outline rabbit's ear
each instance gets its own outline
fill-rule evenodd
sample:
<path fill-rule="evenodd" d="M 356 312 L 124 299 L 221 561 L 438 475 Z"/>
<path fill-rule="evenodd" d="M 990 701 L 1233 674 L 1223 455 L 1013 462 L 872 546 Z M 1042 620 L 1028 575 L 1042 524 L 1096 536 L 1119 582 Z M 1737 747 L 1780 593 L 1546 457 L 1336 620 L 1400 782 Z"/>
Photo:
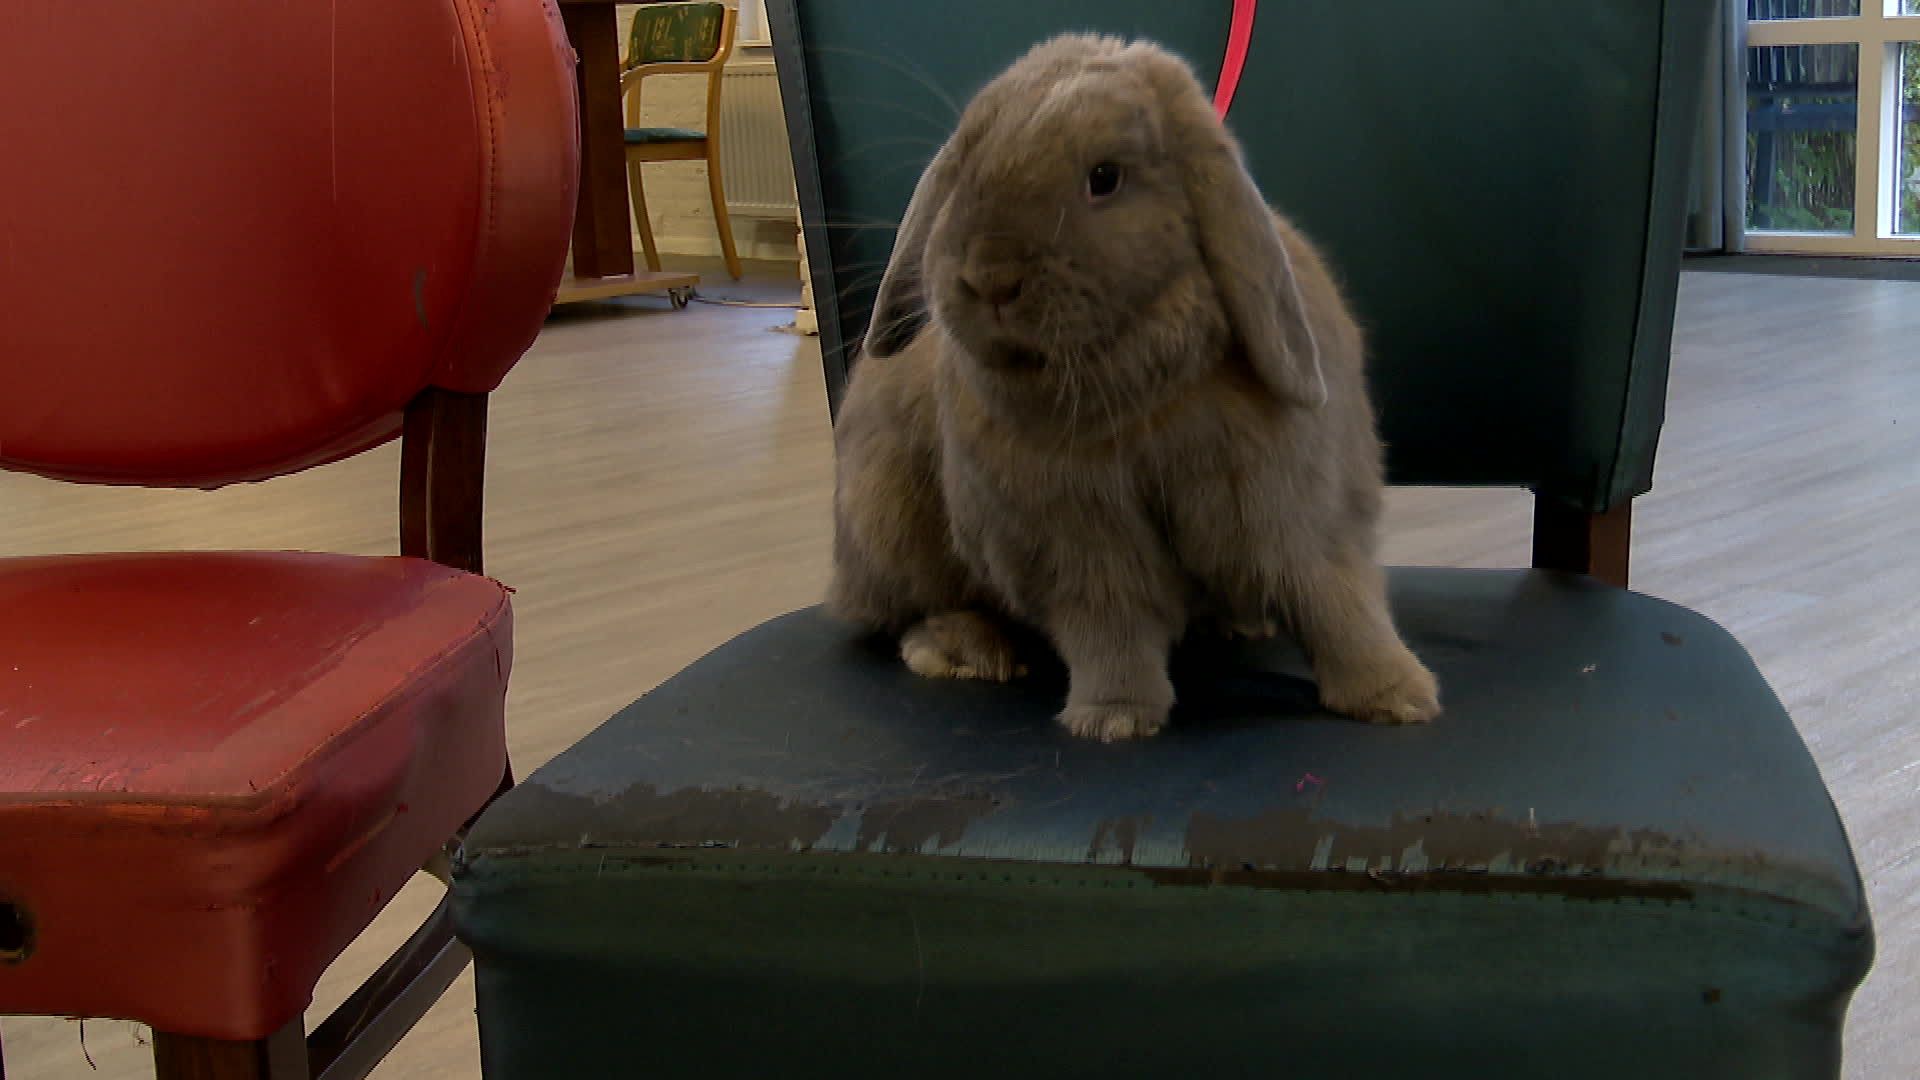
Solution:
<path fill-rule="evenodd" d="M 1328 396 L 1321 351 L 1287 242 L 1246 167 L 1239 146 L 1210 109 L 1189 109 L 1175 121 L 1183 128 L 1187 194 L 1197 222 L 1198 238 L 1209 274 L 1235 332 L 1248 353 L 1256 373 L 1282 398 L 1315 409 L 1325 404 Z"/>
<path fill-rule="evenodd" d="M 954 152 L 951 138 L 939 151 L 921 175 L 898 228 L 892 252 L 878 289 L 863 346 L 863 356 L 881 358 L 891 356 L 906 345 L 924 322 L 927 300 L 923 283 L 923 264 L 929 231 L 951 194 Z"/>

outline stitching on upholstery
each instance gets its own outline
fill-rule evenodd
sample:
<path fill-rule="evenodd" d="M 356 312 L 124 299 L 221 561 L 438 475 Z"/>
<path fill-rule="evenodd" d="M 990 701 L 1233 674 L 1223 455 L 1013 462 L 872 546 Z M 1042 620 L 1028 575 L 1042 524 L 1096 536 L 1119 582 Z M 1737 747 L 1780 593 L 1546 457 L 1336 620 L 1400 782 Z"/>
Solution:
<path fill-rule="evenodd" d="M 482 104 L 485 109 L 488 136 L 483 189 L 486 201 L 483 211 L 485 228 L 476 251 L 476 268 L 485 264 L 485 254 L 490 250 L 496 235 L 499 194 L 499 145 L 504 109 L 504 94 L 497 78 L 498 73 L 491 40 L 483 19 L 475 41 L 483 56 L 482 71 L 484 95 Z M 481 0 L 489 8 L 499 0 Z"/>
<path fill-rule="evenodd" d="M 487 134 L 481 164 L 480 193 L 483 203 L 480 209 L 479 233 L 467 271 L 465 288 L 449 326 L 465 326 L 467 313 L 473 308 L 480 285 L 480 268 L 487 264 L 496 231 L 499 184 L 498 156 L 501 108 L 497 100 L 496 66 L 483 18 L 475 9 L 476 3 L 490 7 L 499 0 L 452 0 L 467 46 L 471 92 L 475 97 L 476 119 Z M 451 333 L 440 341 L 428 377 L 439 378 L 445 371 L 447 357 L 459 336 Z"/>

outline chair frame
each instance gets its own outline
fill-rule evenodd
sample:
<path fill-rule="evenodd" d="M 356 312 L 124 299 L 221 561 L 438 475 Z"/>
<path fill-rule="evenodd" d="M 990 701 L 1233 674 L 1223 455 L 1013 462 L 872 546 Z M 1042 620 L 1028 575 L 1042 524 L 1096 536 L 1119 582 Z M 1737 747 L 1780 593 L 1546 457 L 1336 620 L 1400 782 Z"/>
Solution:
<path fill-rule="evenodd" d="M 724 9 L 718 50 L 710 60 L 697 62 L 664 62 L 640 64 L 622 70 L 620 92 L 624 102 L 626 127 L 640 127 L 643 79 L 656 75 L 707 75 L 705 135 L 700 140 L 653 144 L 628 144 L 625 148 L 630 202 L 649 271 L 661 272 L 661 265 L 643 190 L 642 169 L 646 163 L 670 161 L 706 161 L 709 192 L 725 264 L 730 277 L 738 281 L 742 274 L 726 203 L 717 134 L 720 123 L 720 100 L 725 68 L 733 52 L 737 13 L 730 5 Z"/>
<path fill-rule="evenodd" d="M 309 1035 L 299 1015 L 265 1039 L 232 1041 L 154 1031 L 152 1045 L 157 1080 L 362 1080 L 437 1001 L 469 962 L 471 953 L 453 934 L 449 898 L 444 898 L 406 941 Z M 488 396 L 430 388 L 417 395 L 405 412 L 399 485 L 400 549 L 403 556 L 428 559 L 465 572 L 483 574 L 482 523 Z M 450 861 L 482 806 L 422 869 L 448 882 Z M 510 764 L 490 802 L 513 785 Z M 0 1050 L 0 1080 L 5 1080 L 4 1053 Z"/>
<path fill-rule="evenodd" d="M 1624 500 L 1604 511 L 1592 512 L 1573 507 L 1545 494 L 1535 494 L 1531 564 L 1532 568 L 1583 574 L 1619 588 L 1629 587 L 1632 499 Z"/>

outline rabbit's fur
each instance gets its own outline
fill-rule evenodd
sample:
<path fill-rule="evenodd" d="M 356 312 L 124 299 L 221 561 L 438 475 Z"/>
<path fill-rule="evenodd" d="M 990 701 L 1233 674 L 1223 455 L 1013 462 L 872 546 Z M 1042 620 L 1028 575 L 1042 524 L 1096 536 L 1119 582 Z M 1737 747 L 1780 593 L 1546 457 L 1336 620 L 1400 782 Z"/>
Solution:
<path fill-rule="evenodd" d="M 1310 655 L 1324 706 L 1372 722 L 1426 722 L 1439 712 L 1437 683 L 1393 629 L 1375 551 L 1383 457 L 1364 380 L 1362 336 L 1321 258 L 1305 238 L 1267 207 L 1189 66 L 1155 44 L 1069 34 L 1040 44 L 981 91 L 921 178 L 900 227 L 863 350 L 837 420 L 836 540 L 829 608 L 849 620 L 900 636 L 904 662 L 921 675 L 1008 679 L 1019 671 L 1004 620 L 1020 619 L 1046 632 L 1071 672 L 1062 722 L 1075 733 L 1107 739 L 1152 735 L 1163 727 L 1175 695 L 1166 671 L 1170 647 L 1199 619 L 1258 636 L 1290 628 Z M 1089 172 L 1098 164 L 1119 165 L 1120 187 L 1109 195 Z"/>

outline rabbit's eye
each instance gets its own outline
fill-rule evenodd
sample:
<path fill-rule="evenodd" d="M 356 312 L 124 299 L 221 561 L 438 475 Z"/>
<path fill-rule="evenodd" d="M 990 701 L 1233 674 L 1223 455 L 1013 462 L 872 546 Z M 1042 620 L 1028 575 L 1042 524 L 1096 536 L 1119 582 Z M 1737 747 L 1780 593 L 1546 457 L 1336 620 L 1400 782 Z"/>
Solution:
<path fill-rule="evenodd" d="M 1087 191 L 1090 198 L 1097 200 L 1108 198 L 1118 192 L 1122 184 L 1124 174 L 1120 165 L 1108 162 L 1096 164 L 1089 172 L 1087 179 Z"/>

